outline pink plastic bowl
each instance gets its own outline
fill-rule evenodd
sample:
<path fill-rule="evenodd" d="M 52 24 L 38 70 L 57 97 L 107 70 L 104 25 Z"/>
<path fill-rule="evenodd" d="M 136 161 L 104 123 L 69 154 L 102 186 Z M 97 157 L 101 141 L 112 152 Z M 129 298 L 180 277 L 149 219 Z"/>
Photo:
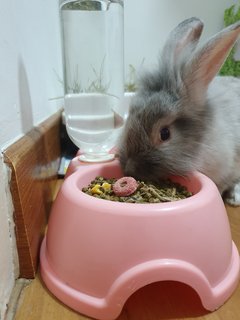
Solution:
<path fill-rule="evenodd" d="M 239 282 L 239 255 L 235 245 L 232 241 L 229 224 L 224 204 L 214 183 L 207 177 L 199 173 L 193 173 L 188 179 L 174 178 L 194 192 L 194 196 L 187 199 L 169 203 L 155 204 L 129 204 L 97 199 L 82 192 L 81 188 L 88 185 L 96 176 L 101 175 L 107 177 L 122 177 L 118 160 L 107 163 L 84 165 L 80 165 L 74 173 L 68 175 L 59 192 L 52 209 L 47 234 L 42 244 L 41 251 L 41 275 L 49 290 L 64 303 L 79 312 L 98 319 L 115 319 L 120 313 L 126 300 L 138 289 L 150 283 L 165 280 L 175 280 L 188 284 L 198 293 L 205 308 L 211 311 L 216 309 L 220 306 L 230 297 Z"/>

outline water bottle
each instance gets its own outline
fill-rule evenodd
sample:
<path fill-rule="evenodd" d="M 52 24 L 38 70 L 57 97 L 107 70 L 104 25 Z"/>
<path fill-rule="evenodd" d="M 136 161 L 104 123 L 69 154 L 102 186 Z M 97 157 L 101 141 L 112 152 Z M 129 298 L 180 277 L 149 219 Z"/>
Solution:
<path fill-rule="evenodd" d="M 80 160 L 90 162 L 107 161 L 112 159 L 115 156 L 109 152 L 115 145 L 122 128 L 127 115 L 126 104 L 123 103 L 124 93 L 124 70 L 123 37 L 123 0 L 88 0 L 66 1 L 60 1 L 60 12 L 62 32 L 63 63 L 64 77 L 64 107 L 67 133 L 76 146 L 79 147 L 81 153 Z"/>

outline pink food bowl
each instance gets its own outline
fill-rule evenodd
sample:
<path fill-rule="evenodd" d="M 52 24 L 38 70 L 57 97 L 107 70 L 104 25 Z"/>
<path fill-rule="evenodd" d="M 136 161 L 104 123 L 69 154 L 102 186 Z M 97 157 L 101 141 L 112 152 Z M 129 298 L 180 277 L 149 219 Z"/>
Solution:
<path fill-rule="evenodd" d="M 114 160 L 108 163 L 81 165 L 76 170 L 72 170 L 64 181 L 53 206 L 46 236 L 41 247 L 41 274 L 44 282 L 52 293 L 67 305 L 79 312 L 98 319 L 115 319 L 120 313 L 126 300 L 138 289 L 151 283 L 166 280 L 173 280 L 182 282 L 192 287 L 198 294 L 205 308 L 212 311 L 218 308 L 230 297 L 239 282 L 239 255 L 235 245 L 232 240 L 227 214 L 221 197 L 214 183 L 207 177 L 199 173 L 194 173 L 187 179 L 177 177 L 173 178 L 185 186 L 195 194 L 186 199 L 168 203 L 154 204 L 130 204 L 98 199 L 84 193 L 80 190 L 98 175 L 108 178 L 113 177 L 121 177 L 122 173 L 118 161 Z"/>

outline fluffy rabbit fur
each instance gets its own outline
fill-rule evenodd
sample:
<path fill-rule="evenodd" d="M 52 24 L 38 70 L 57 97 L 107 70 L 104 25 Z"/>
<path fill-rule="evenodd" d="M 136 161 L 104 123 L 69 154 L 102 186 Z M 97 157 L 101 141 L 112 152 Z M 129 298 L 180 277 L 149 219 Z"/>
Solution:
<path fill-rule="evenodd" d="M 233 205 L 240 205 L 240 80 L 232 77 L 220 77 L 216 75 L 237 39 L 240 32 L 240 22 L 226 28 L 214 36 L 202 46 L 196 47 L 203 28 L 203 22 L 197 18 L 190 18 L 179 24 L 171 33 L 163 49 L 157 70 L 144 74 L 140 80 L 138 90 L 132 100 L 127 121 L 119 142 L 119 156 L 121 165 L 125 174 L 146 180 L 154 180 L 173 174 L 185 176 L 193 170 L 197 170 L 209 176 L 217 185 L 221 194 L 225 194 L 228 202 Z"/>

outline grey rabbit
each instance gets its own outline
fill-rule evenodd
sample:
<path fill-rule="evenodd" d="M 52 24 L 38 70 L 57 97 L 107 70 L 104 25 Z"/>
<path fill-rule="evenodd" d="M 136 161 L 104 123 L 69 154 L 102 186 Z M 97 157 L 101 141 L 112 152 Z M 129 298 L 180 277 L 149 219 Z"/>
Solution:
<path fill-rule="evenodd" d="M 200 19 L 193 17 L 182 22 L 172 31 L 162 51 L 157 70 L 145 73 L 140 79 L 137 92 L 132 99 L 127 120 L 123 131 L 120 137 L 118 146 L 120 162 L 125 175 L 130 175 L 139 179 L 152 181 L 174 174 L 186 176 L 192 171 L 196 170 L 202 172 L 213 180 L 221 193 L 231 205 L 240 205 L 240 79 L 232 77 L 221 77 L 216 75 L 236 41 L 240 32 L 240 21 L 224 29 L 211 38 L 203 45 L 197 46 L 203 27 L 203 23 Z"/>

